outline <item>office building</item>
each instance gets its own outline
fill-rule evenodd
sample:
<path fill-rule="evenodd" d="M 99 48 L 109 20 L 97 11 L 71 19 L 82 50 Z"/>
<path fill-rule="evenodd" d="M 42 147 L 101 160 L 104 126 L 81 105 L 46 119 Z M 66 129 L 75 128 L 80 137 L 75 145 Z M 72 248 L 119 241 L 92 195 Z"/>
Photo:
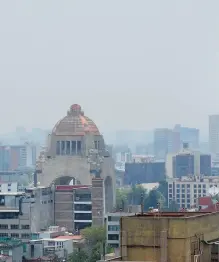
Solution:
<path fill-rule="evenodd" d="M 211 176 L 211 155 L 206 154 L 202 154 L 198 151 L 192 151 L 192 150 L 188 148 L 188 144 L 184 142 L 183 147 L 183 149 L 179 152 L 176 154 L 168 154 L 166 158 L 166 173 L 167 177 L 171 177 L 180 178 L 180 177 L 192 175 L 192 176 L 196 175 L 198 176 L 202 175 L 207 176 Z"/>
<path fill-rule="evenodd" d="M 210 188 L 219 187 L 219 177 L 203 177 L 191 176 L 189 177 L 184 177 L 172 179 L 168 179 L 168 205 L 169 207 L 173 200 L 175 202 L 178 204 L 179 208 L 189 208 L 196 205 L 197 201 L 198 198 L 203 197 L 209 195 L 209 190 Z"/>
<path fill-rule="evenodd" d="M 212 258 L 218 258 L 218 248 L 214 251 L 214 247 L 219 238 L 218 223 L 219 217 L 219 213 L 178 212 L 167 213 L 163 212 L 150 212 L 142 215 L 140 214 L 134 216 L 121 218 L 120 232 L 121 236 L 121 258 L 115 259 L 113 261 L 151 261 L 176 262 L 197 261 L 219 261 Z"/>
<path fill-rule="evenodd" d="M 149 183 L 154 183 L 165 180 L 165 173 L 166 175 L 165 166 L 165 162 L 163 161 L 150 161 L 152 162 L 134 163 L 126 163 L 125 166 L 124 181 L 124 185 L 131 185 Z"/>
<path fill-rule="evenodd" d="M 50 188 L 39 187 L 41 188 L 30 188 L 25 191 L 27 192 L 0 192 L 0 237 L 8 237 L 19 238 L 25 240 L 29 239 L 31 232 L 36 232 L 45 229 L 53 223 L 53 194 Z"/>
<path fill-rule="evenodd" d="M 174 131 L 179 133 L 180 135 L 180 143 L 182 147 L 183 143 L 188 143 L 190 148 L 193 150 L 198 150 L 199 148 L 199 138 L 200 134 L 199 129 L 186 127 L 182 127 L 181 125 L 175 125 L 174 129 L 173 129 Z"/>
<path fill-rule="evenodd" d="M 210 153 L 214 154 L 215 155 L 219 153 L 219 115 L 210 115 L 209 118 L 209 145 Z"/>
<path fill-rule="evenodd" d="M 73 185 L 62 185 L 56 186 L 55 193 L 55 203 L 54 208 L 55 216 L 55 224 L 59 226 L 66 227 L 71 232 L 76 232 L 81 230 L 92 225 L 92 205 L 91 190 L 91 186 Z"/>
<path fill-rule="evenodd" d="M 170 153 L 178 152 L 180 149 L 180 136 L 179 132 L 176 132 L 170 129 L 166 128 L 159 128 L 154 130 L 154 153 L 156 158 L 159 159 L 165 159 L 167 154 Z"/>
<path fill-rule="evenodd" d="M 119 249 L 120 245 L 120 221 L 121 217 L 128 216 L 132 216 L 136 213 L 120 212 L 116 212 L 112 213 L 108 213 L 106 216 L 106 224 L 107 240 L 107 244 L 113 248 L 115 249 Z M 139 210 L 138 211 L 139 213 Z"/>

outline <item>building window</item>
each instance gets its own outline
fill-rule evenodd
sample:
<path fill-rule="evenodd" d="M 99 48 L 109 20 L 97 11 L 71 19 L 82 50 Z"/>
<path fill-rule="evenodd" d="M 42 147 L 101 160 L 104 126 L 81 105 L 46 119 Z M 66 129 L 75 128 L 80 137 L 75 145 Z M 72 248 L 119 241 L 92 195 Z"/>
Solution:
<path fill-rule="evenodd" d="M 75 155 L 76 153 L 76 141 L 71 141 L 71 155 Z"/>
<path fill-rule="evenodd" d="M 120 226 L 118 225 L 112 225 L 108 226 L 108 231 L 120 231 Z"/>
<path fill-rule="evenodd" d="M 182 194 L 182 198 L 185 198 L 185 194 Z"/>
<path fill-rule="evenodd" d="M 56 154 L 59 155 L 60 155 L 60 141 L 57 141 L 56 144 Z"/>
<path fill-rule="evenodd" d="M 199 183 L 198 188 L 201 188 L 201 184 L 200 185 Z"/>
<path fill-rule="evenodd" d="M 197 185 L 195 183 L 194 188 L 197 188 Z"/>
<path fill-rule="evenodd" d="M 19 229 L 19 225 L 16 225 L 12 224 L 11 227 L 11 229 Z"/>
<path fill-rule="evenodd" d="M 187 188 L 190 188 L 190 184 L 187 184 Z"/>
<path fill-rule="evenodd" d="M 177 189 L 177 193 L 180 193 L 180 189 Z"/>
<path fill-rule="evenodd" d="M 8 225 L 2 224 L 0 224 L 0 229 L 8 229 Z"/>
<path fill-rule="evenodd" d="M 28 225 L 21 225 L 21 229 L 30 229 L 30 226 Z"/>
<path fill-rule="evenodd" d="M 61 155 L 65 155 L 65 141 L 61 141 Z"/>
<path fill-rule="evenodd" d="M 172 188 L 172 184 L 169 184 L 169 188 Z"/>
<path fill-rule="evenodd" d="M 66 155 L 70 155 L 70 143 L 72 142 L 68 141 L 66 143 Z"/>
<path fill-rule="evenodd" d="M 185 184 L 182 184 L 182 188 L 185 188 Z"/>
<path fill-rule="evenodd" d="M 25 234 L 21 234 L 21 238 L 24 239 L 28 239 L 30 236 L 30 234 L 24 233 Z"/>
<path fill-rule="evenodd" d="M 180 194 L 177 194 L 177 198 L 180 198 Z"/>
<path fill-rule="evenodd" d="M 11 237 L 14 238 L 19 238 L 19 234 L 17 233 L 11 233 Z"/>
<path fill-rule="evenodd" d="M 81 141 L 77 141 L 77 154 L 81 154 Z"/>
<path fill-rule="evenodd" d="M 169 198 L 172 198 L 172 194 L 169 194 Z"/>
<path fill-rule="evenodd" d="M 119 221 L 120 219 L 120 217 L 114 216 L 109 216 L 108 219 L 108 221 Z"/>
<path fill-rule="evenodd" d="M 206 186 L 207 185 L 203 184 L 203 188 L 206 188 Z"/>
<path fill-rule="evenodd" d="M 0 237 L 8 237 L 8 233 L 0 233 Z"/>
<path fill-rule="evenodd" d="M 108 236 L 108 240 L 117 240 L 118 242 L 119 238 L 119 234 L 109 234 Z"/>
<path fill-rule="evenodd" d="M 179 184 L 175 185 L 178 187 L 176 188 L 180 188 L 180 185 Z"/>
<path fill-rule="evenodd" d="M 169 189 L 169 193 L 172 193 L 172 189 Z"/>

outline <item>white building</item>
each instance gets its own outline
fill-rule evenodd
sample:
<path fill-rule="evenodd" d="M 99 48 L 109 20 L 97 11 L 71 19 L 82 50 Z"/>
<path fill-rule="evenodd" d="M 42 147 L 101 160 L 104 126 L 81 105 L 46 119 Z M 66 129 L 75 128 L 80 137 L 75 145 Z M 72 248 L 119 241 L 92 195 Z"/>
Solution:
<path fill-rule="evenodd" d="M 10 183 L 3 182 L 5 183 L 0 183 L 0 193 L 12 192 L 16 192 L 20 191 L 20 187 L 17 182 L 8 182 Z"/>
<path fill-rule="evenodd" d="M 204 196 L 209 195 L 209 189 L 213 187 L 219 187 L 219 177 L 201 177 L 194 176 L 190 177 L 183 177 L 180 179 L 168 179 L 168 206 L 170 206 L 173 201 L 177 203 L 178 204 L 180 208 L 189 208 L 195 205 L 198 198 Z"/>
<path fill-rule="evenodd" d="M 64 238 L 64 235 L 63 238 L 58 238 L 60 237 L 54 238 L 46 238 L 35 240 L 31 240 L 30 242 L 30 246 L 27 251 L 26 258 L 33 259 L 39 258 L 40 257 L 52 255 L 56 255 L 58 258 L 67 259 L 69 255 L 73 253 L 73 241 L 72 239 Z"/>
<path fill-rule="evenodd" d="M 113 248 L 118 249 L 120 246 L 120 218 L 126 216 L 132 216 L 136 214 L 134 213 L 139 213 L 140 211 L 140 206 L 130 206 L 130 208 L 129 212 L 121 212 L 107 213 L 106 216 L 106 220 L 107 238 L 107 244 Z"/>
<path fill-rule="evenodd" d="M 53 223 L 53 196 L 51 188 L 39 187 L 41 188 L 31 188 L 26 190 L 26 192 L 0 192 L 0 237 L 7 237 L 20 238 L 24 240 L 29 239 L 32 232 L 37 232 L 41 230 L 46 228 Z"/>
<path fill-rule="evenodd" d="M 216 154 L 219 153 L 219 115 L 210 115 L 209 118 L 209 145 L 210 151 L 212 154 Z"/>

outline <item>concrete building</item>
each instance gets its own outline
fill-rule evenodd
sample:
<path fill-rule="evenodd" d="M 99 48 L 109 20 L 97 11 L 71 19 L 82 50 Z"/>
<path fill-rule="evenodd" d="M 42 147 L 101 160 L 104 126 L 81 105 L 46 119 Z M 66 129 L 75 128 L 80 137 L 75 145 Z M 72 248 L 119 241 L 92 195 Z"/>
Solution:
<path fill-rule="evenodd" d="M 72 239 L 68 239 L 66 238 L 60 239 L 59 237 L 57 238 L 45 238 L 37 240 L 31 240 L 27 248 L 27 253 L 26 251 L 25 258 L 28 259 L 37 259 L 45 257 L 48 257 L 54 255 L 58 257 L 58 259 L 67 260 L 69 255 L 73 253 L 73 243 Z"/>
<path fill-rule="evenodd" d="M 168 207 L 173 201 L 178 204 L 179 208 L 189 208 L 193 206 L 196 206 L 198 198 L 203 197 L 210 194 L 209 192 L 210 188 L 218 187 L 219 189 L 219 177 L 203 177 L 192 176 L 188 177 L 184 177 L 173 179 L 168 179 Z"/>
<path fill-rule="evenodd" d="M 133 208 L 131 207 L 129 211 L 131 212 L 119 212 L 107 213 L 106 216 L 106 224 L 107 240 L 107 244 L 113 248 L 115 249 L 119 249 L 120 247 L 120 221 L 121 217 L 128 216 L 132 216 L 136 214 L 134 213 L 139 213 L 140 211 L 140 206 L 134 206 Z"/>
<path fill-rule="evenodd" d="M 59 185 L 61 186 L 56 186 L 55 191 L 55 205 L 54 203 L 55 224 L 58 226 L 65 226 L 71 232 L 78 231 L 84 228 L 92 225 L 92 205 L 91 190 L 91 186 L 73 185 Z"/>
<path fill-rule="evenodd" d="M 49 225 L 53 224 L 53 195 L 50 188 L 37 188 L 27 189 L 26 192 L 0 192 L 0 237 L 8 237 L 19 238 L 25 240 L 29 239 L 32 232 L 37 232 L 43 229 L 46 229 Z"/>
<path fill-rule="evenodd" d="M 210 115 L 209 118 L 209 145 L 210 153 L 215 154 L 215 155 L 219 153 L 219 115 Z"/>
<path fill-rule="evenodd" d="M 59 185 L 68 185 L 72 180 L 75 185 L 79 184 L 84 185 L 92 185 L 96 177 L 100 176 L 102 189 L 98 186 L 95 187 L 99 194 L 103 189 L 104 194 L 103 198 L 105 203 L 106 210 L 110 211 L 113 207 L 115 203 L 115 185 L 114 162 L 112 158 L 106 150 L 104 140 L 97 127 L 93 121 L 85 115 L 80 106 L 74 103 L 70 108 L 66 116 L 59 121 L 58 122 L 53 129 L 48 141 L 48 147 L 45 153 L 42 154 L 37 164 L 37 168 L 40 173 L 37 178 L 37 180 L 41 185 L 48 186 L 52 184 Z M 95 206 L 95 202 L 98 206 L 102 200 L 94 202 L 93 201 L 92 210 L 93 217 L 98 217 L 99 212 Z M 94 192 L 92 188 L 92 193 L 94 196 Z M 100 220 L 103 221 L 103 216 Z M 100 208 L 103 210 L 104 206 Z"/>
<path fill-rule="evenodd" d="M 211 260 L 215 254 L 215 250 L 213 250 L 213 245 L 219 238 L 218 222 L 219 218 L 219 213 L 204 213 L 188 212 L 168 213 L 157 212 L 153 213 L 147 213 L 142 215 L 138 215 L 130 217 L 121 217 L 121 258 L 114 259 L 115 262 L 121 260 L 123 261 L 174 262 L 201 261 L 206 262 L 219 260 Z M 218 257 L 218 247 L 216 251 Z"/>

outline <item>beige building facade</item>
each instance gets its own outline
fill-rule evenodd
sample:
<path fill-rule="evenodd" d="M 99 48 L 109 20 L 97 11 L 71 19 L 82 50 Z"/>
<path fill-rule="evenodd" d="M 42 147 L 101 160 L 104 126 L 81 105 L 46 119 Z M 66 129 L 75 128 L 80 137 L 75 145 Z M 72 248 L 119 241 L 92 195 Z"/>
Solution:
<path fill-rule="evenodd" d="M 79 105 L 75 104 L 69 108 L 66 116 L 59 121 L 54 127 L 51 134 L 49 135 L 47 151 L 42 153 L 37 164 L 37 168 L 38 172 L 37 177 L 38 184 L 45 186 L 56 185 L 67 185 L 71 182 L 75 185 L 79 184 L 84 185 L 92 185 L 92 178 L 96 177 L 103 178 L 104 198 L 105 211 L 110 211 L 113 207 L 115 203 L 115 185 L 114 162 L 112 158 L 106 150 L 103 136 L 100 133 L 94 122 L 86 116 Z"/>

